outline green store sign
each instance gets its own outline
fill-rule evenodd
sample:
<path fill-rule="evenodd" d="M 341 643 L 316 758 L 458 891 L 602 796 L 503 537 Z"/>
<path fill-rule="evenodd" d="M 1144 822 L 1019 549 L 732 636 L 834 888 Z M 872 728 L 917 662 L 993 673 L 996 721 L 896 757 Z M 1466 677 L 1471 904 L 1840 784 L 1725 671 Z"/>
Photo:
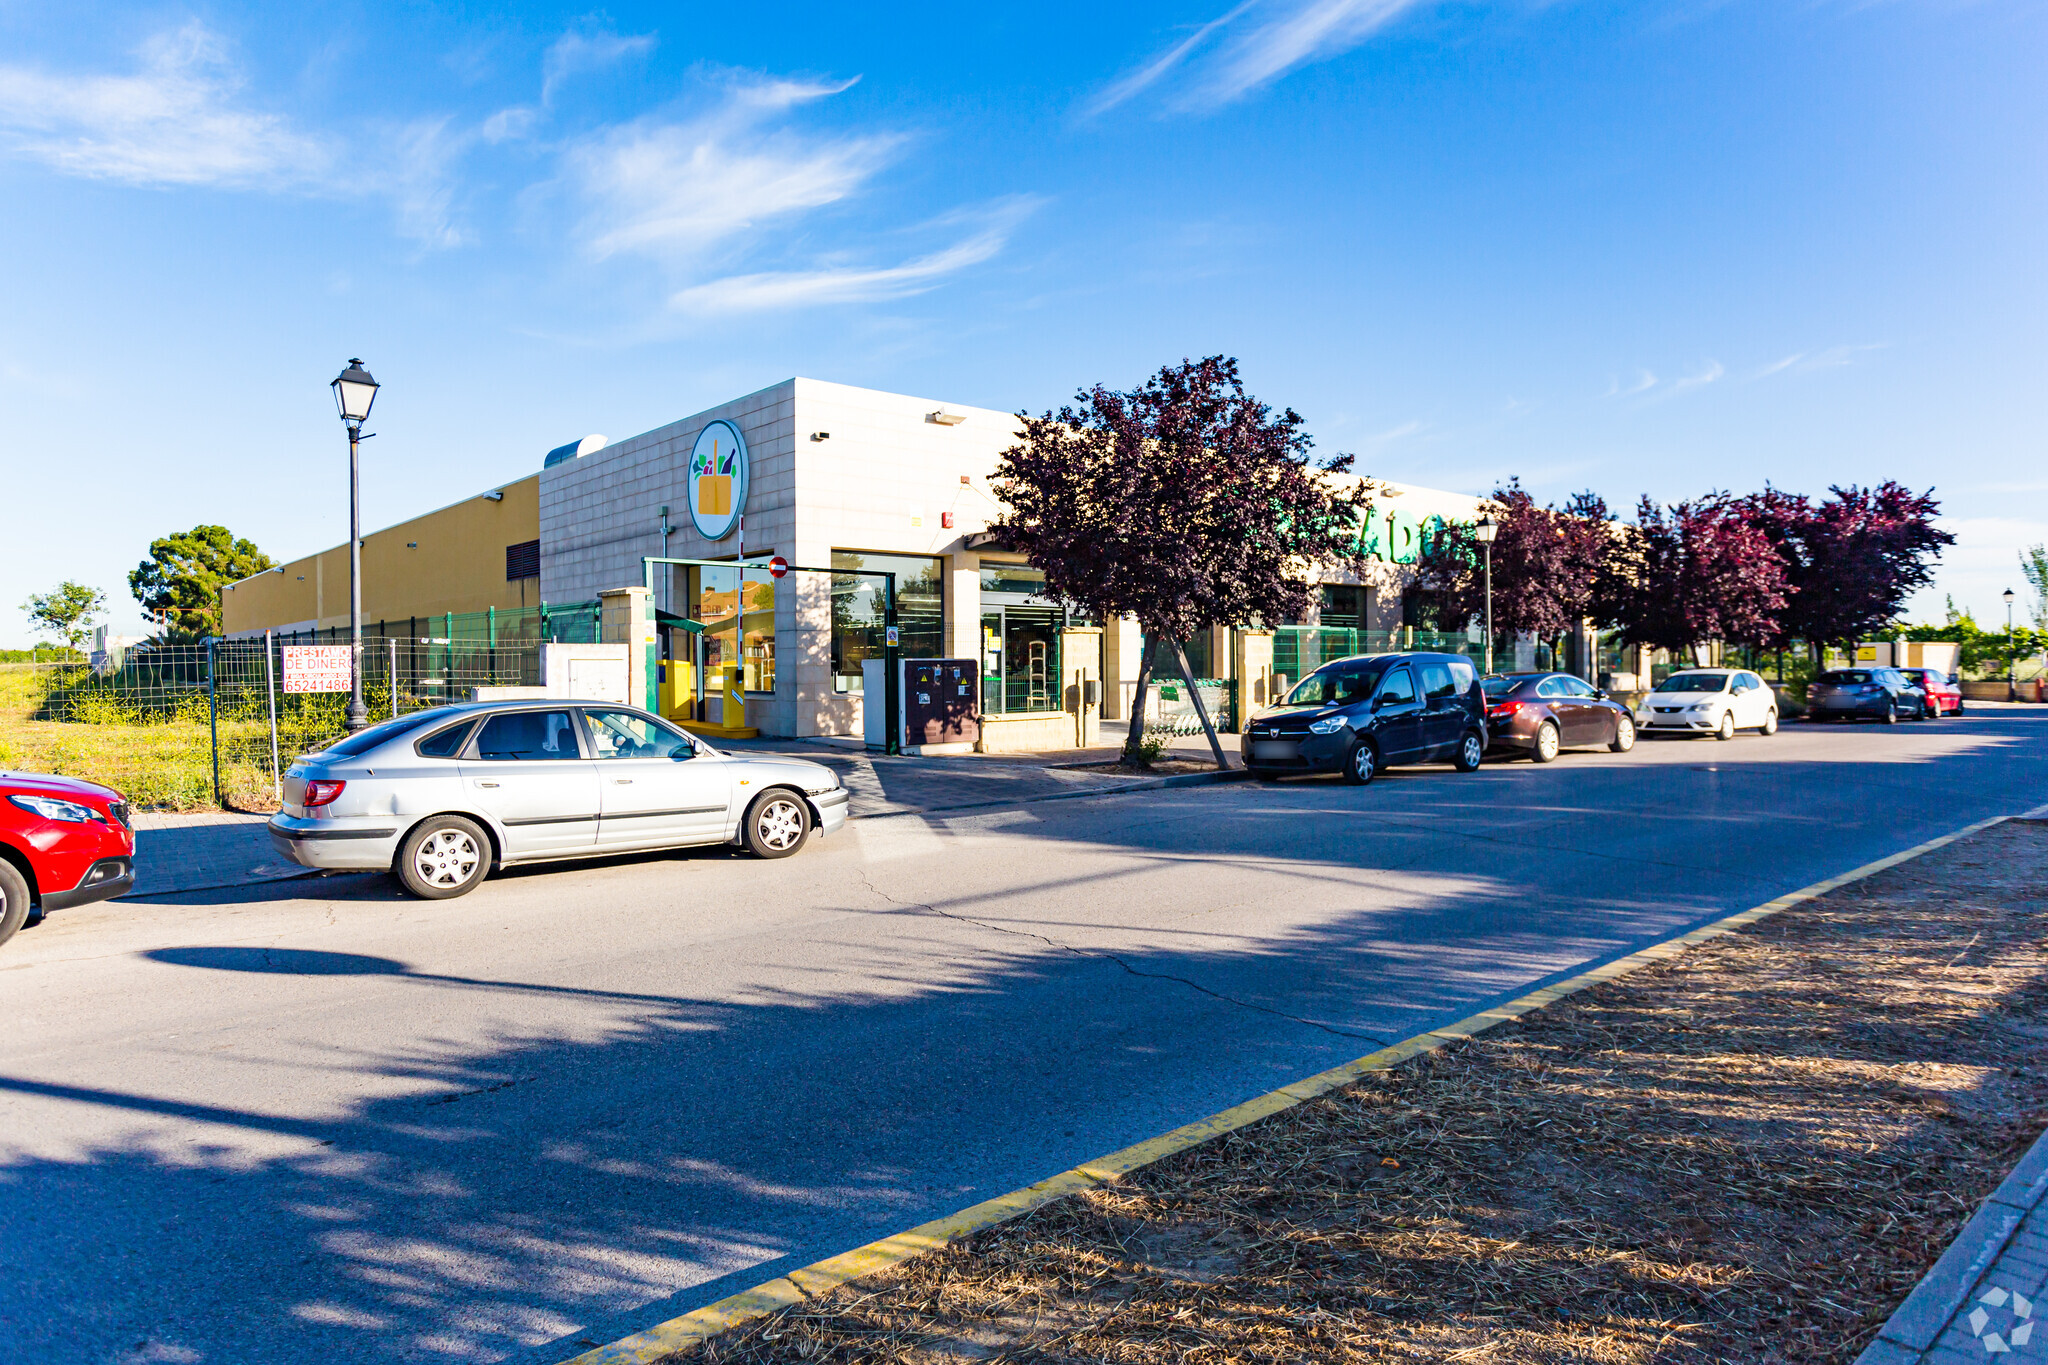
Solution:
<path fill-rule="evenodd" d="M 1436 542 L 1451 522 L 1436 514 L 1417 517 L 1395 508 L 1383 511 L 1378 505 L 1368 507 L 1360 523 L 1355 550 L 1364 557 L 1399 564 L 1415 564 L 1425 550 Z"/>

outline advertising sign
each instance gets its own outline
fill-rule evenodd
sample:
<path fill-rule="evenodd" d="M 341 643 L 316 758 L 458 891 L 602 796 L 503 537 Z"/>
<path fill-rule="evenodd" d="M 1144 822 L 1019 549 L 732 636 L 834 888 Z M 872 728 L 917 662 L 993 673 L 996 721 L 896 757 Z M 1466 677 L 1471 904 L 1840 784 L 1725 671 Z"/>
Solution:
<path fill-rule="evenodd" d="M 731 534 L 745 508 L 748 487 L 749 463 L 747 448 L 735 424 L 721 419 L 711 422 L 699 433 L 687 466 L 687 489 L 689 509 L 697 531 L 707 540 L 718 541 Z"/>
<path fill-rule="evenodd" d="M 352 690 L 351 646 L 283 646 L 282 651 L 282 690 L 287 693 L 311 693 L 348 692 Z"/>

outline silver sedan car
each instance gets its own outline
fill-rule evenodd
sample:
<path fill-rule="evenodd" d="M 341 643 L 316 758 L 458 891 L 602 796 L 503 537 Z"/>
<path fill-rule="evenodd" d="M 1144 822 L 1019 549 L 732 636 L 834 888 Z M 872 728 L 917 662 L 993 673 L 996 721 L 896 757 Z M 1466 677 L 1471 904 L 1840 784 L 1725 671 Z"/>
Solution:
<path fill-rule="evenodd" d="M 311 869 L 388 870 L 414 895 L 437 900 L 473 890 L 496 866 L 735 841 L 762 858 L 781 858 L 800 850 L 813 831 L 828 835 L 847 819 L 849 795 L 831 768 L 795 758 L 726 754 L 642 710 L 603 702 L 549 701 L 449 705 L 388 720 L 296 761 L 283 777 L 283 810 L 268 822 L 272 842 L 285 857 Z"/>

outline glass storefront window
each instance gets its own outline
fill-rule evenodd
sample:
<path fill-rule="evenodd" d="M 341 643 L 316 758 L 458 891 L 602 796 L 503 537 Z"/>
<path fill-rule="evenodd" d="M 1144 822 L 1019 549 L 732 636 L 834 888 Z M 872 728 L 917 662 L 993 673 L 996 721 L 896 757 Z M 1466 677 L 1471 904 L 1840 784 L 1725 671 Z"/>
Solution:
<path fill-rule="evenodd" d="M 1326 584 L 1321 586 L 1320 626 L 1326 629 L 1367 629 L 1366 608 L 1366 589 L 1360 585 Z"/>
<path fill-rule="evenodd" d="M 1005 604 L 992 607 L 984 600 L 982 616 L 983 656 L 983 706 L 992 713 L 1024 713 L 1063 710 L 1061 633 L 1066 623 L 1065 613 L 1056 607 Z"/>
<path fill-rule="evenodd" d="M 831 663 L 835 692 L 858 693 L 863 690 L 862 661 L 883 656 L 885 604 L 883 580 L 852 572 L 895 573 L 900 658 L 944 658 L 944 557 L 894 555 L 835 549 L 831 553 L 832 581 L 831 594 L 832 616 Z"/>
<path fill-rule="evenodd" d="M 1211 650 L 1213 632 L 1205 629 L 1198 632 L 1183 644 L 1190 668 L 1197 679 L 1220 676 L 1212 671 Z M 1180 678 L 1179 666 L 1169 641 L 1160 638 L 1153 643 L 1151 674 L 1153 679 L 1171 682 Z"/>
<path fill-rule="evenodd" d="M 737 666 L 742 670 L 742 690 L 749 692 L 774 692 L 776 684 L 775 636 L 775 583 L 765 568 L 705 567 L 699 569 L 695 619 L 704 623 L 704 660 L 707 671 Z"/>

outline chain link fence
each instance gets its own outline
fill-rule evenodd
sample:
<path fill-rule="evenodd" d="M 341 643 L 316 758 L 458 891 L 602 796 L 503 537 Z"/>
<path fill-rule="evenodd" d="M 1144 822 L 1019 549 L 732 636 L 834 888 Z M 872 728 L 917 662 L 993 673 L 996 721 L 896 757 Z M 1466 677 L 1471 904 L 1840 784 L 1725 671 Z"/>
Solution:
<path fill-rule="evenodd" d="M 203 776 L 215 802 L 258 805 L 274 795 L 282 771 L 300 754 L 323 747 L 345 734 L 349 692 L 287 692 L 283 652 L 297 643 L 312 643 L 310 631 L 299 636 L 214 641 L 203 645 L 137 647 L 98 664 L 38 668 L 32 678 L 27 720 L 93 728 L 100 736 L 102 779 L 122 786 L 123 753 L 155 753 L 154 774 L 145 768 L 126 780 L 139 804 L 192 804 L 195 779 Z M 509 632 L 481 637 L 365 637 L 362 658 L 363 695 L 372 722 L 467 697 L 475 686 L 539 685 L 541 640 Z M 149 799 L 158 782 L 167 784 L 165 800 Z"/>

